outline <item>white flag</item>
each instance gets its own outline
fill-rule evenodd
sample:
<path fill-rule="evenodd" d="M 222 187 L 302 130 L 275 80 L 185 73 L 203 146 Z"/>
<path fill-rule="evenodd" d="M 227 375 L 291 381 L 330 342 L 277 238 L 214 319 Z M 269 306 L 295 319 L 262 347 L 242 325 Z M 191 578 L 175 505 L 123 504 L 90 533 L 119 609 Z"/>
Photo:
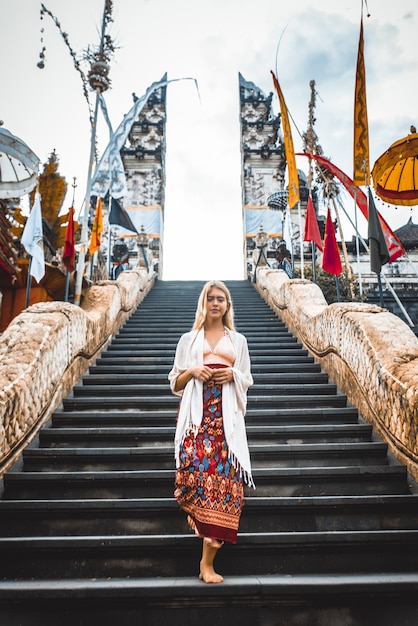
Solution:
<path fill-rule="evenodd" d="M 132 128 L 133 124 L 146 104 L 150 96 L 159 88 L 164 87 L 173 82 L 184 80 L 194 80 L 197 89 L 197 83 L 196 79 L 188 77 L 168 80 L 164 77 L 161 81 L 155 82 L 147 89 L 144 95 L 136 100 L 133 106 L 125 116 L 116 130 L 112 135 L 109 143 L 99 162 L 92 179 L 91 190 L 91 194 L 103 197 L 111 190 L 112 197 L 117 199 L 127 195 L 127 186 L 126 182 L 125 171 L 120 152 L 126 141 Z"/>
<path fill-rule="evenodd" d="M 283 232 L 282 237 L 286 244 L 286 246 L 293 256 L 293 242 L 292 225 L 290 215 L 290 211 L 291 210 L 287 209 L 285 215 L 283 226 Z"/>
<path fill-rule="evenodd" d="M 45 273 L 45 267 L 43 243 L 42 217 L 41 212 L 41 198 L 39 192 L 36 192 L 34 203 L 26 222 L 22 236 L 21 241 L 27 252 L 32 258 L 30 273 L 36 280 L 39 284 Z"/>
<path fill-rule="evenodd" d="M 105 197 L 111 187 L 112 197 L 119 198 L 127 194 L 127 187 L 125 173 L 125 169 L 121 157 L 120 152 L 128 137 L 134 122 L 146 104 L 149 97 L 155 90 L 168 84 L 168 80 L 162 80 L 151 85 L 143 96 L 137 99 L 131 109 L 124 117 L 121 123 L 111 137 L 108 145 L 99 163 L 93 176 L 91 188 L 91 193 L 98 196 Z"/>

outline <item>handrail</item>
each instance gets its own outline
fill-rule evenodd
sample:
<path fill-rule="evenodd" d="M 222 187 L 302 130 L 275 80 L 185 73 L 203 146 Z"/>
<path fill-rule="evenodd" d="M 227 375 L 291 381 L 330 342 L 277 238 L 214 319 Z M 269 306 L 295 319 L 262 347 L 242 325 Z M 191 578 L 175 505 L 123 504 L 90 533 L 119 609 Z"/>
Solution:
<path fill-rule="evenodd" d="M 0 476 L 16 461 L 22 450 L 36 435 L 40 427 L 45 423 L 89 367 L 154 285 L 156 275 L 140 269 L 123 272 L 117 281 L 104 281 L 94 284 L 87 292 L 80 307 L 67 302 L 49 302 L 36 304 L 25 310 L 12 321 L 0 337 Z"/>
<path fill-rule="evenodd" d="M 309 280 L 290 280 L 283 270 L 258 268 L 258 282 L 254 286 L 302 344 L 307 348 L 331 379 L 347 397 L 349 401 L 374 428 L 378 435 L 386 441 L 391 451 L 408 469 L 414 478 L 418 479 L 418 340 L 408 325 L 401 319 L 383 308 L 365 303 L 336 303 L 328 305 L 319 287 Z"/>

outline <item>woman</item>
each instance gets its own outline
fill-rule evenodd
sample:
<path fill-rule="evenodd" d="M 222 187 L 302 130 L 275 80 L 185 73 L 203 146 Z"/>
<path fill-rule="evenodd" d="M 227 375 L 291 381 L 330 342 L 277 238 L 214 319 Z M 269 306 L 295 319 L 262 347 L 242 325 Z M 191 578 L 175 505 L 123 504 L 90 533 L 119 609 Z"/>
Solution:
<path fill-rule="evenodd" d="M 243 335 L 235 331 L 231 295 L 223 282 L 211 281 L 204 286 L 199 298 L 193 329 L 180 338 L 177 348 L 173 367 L 169 375 L 170 385 L 174 394 L 181 396 L 175 437 L 176 477 L 174 494 L 180 506 L 188 515 L 188 524 L 203 541 L 199 578 L 206 583 L 220 583 L 224 578 L 214 571 L 214 558 L 225 541 L 236 543 L 239 521 L 244 501 L 243 480 L 254 487 L 244 419 L 247 399 L 246 393 L 253 380 L 251 374 L 247 341 Z"/>

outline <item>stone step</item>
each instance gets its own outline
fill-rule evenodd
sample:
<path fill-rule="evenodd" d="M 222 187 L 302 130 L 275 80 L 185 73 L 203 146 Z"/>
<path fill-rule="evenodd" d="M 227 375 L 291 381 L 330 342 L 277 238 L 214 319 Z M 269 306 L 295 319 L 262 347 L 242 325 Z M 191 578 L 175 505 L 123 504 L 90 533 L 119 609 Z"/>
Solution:
<path fill-rule="evenodd" d="M 38 535 L 51 536 L 86 536 L 105 535 L 184 533 L 187 529 L 186 518 L 174 498 L 85 499 L 27 500 L 0 500 L 0 536 L 6 537 Z M 359 495 L 355 496 L 273 497 L 247 496 L 239 530 L 243 533 L 337 531 L 394 530 L 416 530 L 418 526 L 418 495 Z M 30 525 L 26 522 L 30 514 Z"/>
<path fill-rule="evenodd" d="M 112 344 L 100 355 L 102 359 L 118 357 L 123 358 L 130 358 L 152 356 L 169 358 L 173 361 L 175 353 L 175 345 L 157 344 L 145 346 L 138 340 L 138 345 L 134 346 L 130 344 L 129 347 L 123 348 L 120 345 Z M 270 345 L 266 347 L 249 347 L 250 356 L 251 360 L 256 357 L 263 357 L 264 361 L 269 360 L 269 356 L 292 357 L 295 352 L 300 356 L 308 356 L 308 351 L 301 348 L 300 344 L 293 342 L 288 342 L 284 348 L 282 344 Z"/>
<path fill-rule="evenodd" d="M 49 428 L 45 427 L 39 434 L 40 447 L 74 447 L 86 447 L 94 445 L 107 446 L 113 448 L 120 446 L 148 446 L 153 445 L 158 446 L 164 443 L 174 441 L 175 427 L 145 427 L 139 426 L 135 428 L 129 427 L 81 427 L 76 428 L 55 426 Z M 370 441 L 372 430 L 369 424 L 342 425 L 284 426 L 247 426 L 248 442 L 253 443 L 286 443 L 290 444 L 303 443 L 325 443 L 338 442 L 345 443 L 365 441 Z"/>
<path fill-rule="evenodd" d="M 119 349 L 125 346 L 131 346 L 140 345 L 144 346 L 163 345 L 170 349 L 175 348 L 179 338 L 179 334 L 169 334 L 160 332 L 152 333 L 145 331 L 133 331 L 131 328 L 129 333 L 122 334 L 118 333 L 106 350 Z M 266 329 L 264 333 L 258 336 L 254 336 L 250 334 L 246 334 L 247 342 L 251 350 L 252 346 L 261 348 L 269 345 L 280 346 L 285 346 L 298 343 L 296 337 L 287 332 L 280 335 L 272 332 Z"/>
<path fill-rule="evenodd" d="M 158 319 L 152 316 L 136 321 L 131 318 L 119 329 L 115 337 L 118 338 L 128 335 L 139 336 L 155 335 L 177 337 L 191 330 L 195 320 L 184 315 L 178 321 L 172 314 L 163 318 L 158 314 Z M 292 335 L 285 325 L 278 318 L 273 315 L 265 316 L 259 316 L 255 310 L 254 314 L 259 319 L 255 320 L 246 319 L 238 320 L 235 315 L 235 327 L 237 331 L 244 333 L 247 337 L 256 339 L 265 337 L 263 331 L 270 335 L 281 337 L 287 337 Z"/>
<path fill-rule="evenodd" d="M 134 408 L 142 410 L 169 408 L 176 412 L 179 401 L 178 397 L 168 395 L 144 396 L 133 395 L 121 398 L 119 394 L 114 396 L 100 397 L 93 396 L 89 397 L 82 397 L 81 394 L 76 397 L 67 397 L 63 402 L 64 410 L 88 410 L 92 409 L 109 410 L 123 406 L 126 409 Z M 293 408 L 303 406 L 309 411 L 311 406 L 320 407 L 344 407 L 348 400 L 343 396 L 335 395 L 327 393 L 323 395 L 312 395 L 256 396 L 251 394 L 251 402 L 254 406 L 269 408 L 267 407 L 281 408 L 286 407 Z"/>
<path fill-rule="evenodd" d="M 104 410 L 90 406 L 86 410 L 74 409 L 68 399 L 63 403 L 63 410 L 57 410 L 52 417 L 52 423 L 56 426 L 89 426 L 98 425 L 153 426 L 174 425 L 177 413 L 172 408 L 156 410 L 155 407 L 140 409 L 133 407 L 122 409 L 119 406 Z M 291 406 L 285 407 L 271 406 L 270 402 L 267 407 L 258 406 L 248 409 L 245 420 L 247 425 L 256 425 L 263 424 L 269 426 L 295 424 L 293 425 L 352 424 L 358 424 L 358 413 L 356 409 L 341 402 L 342 406 L 334 407 L 327 406 L 310 408 Z"/>
<path fill-rule="evenodd" d="M 51 537 L 44 536 L 0 538 L 0 578 L 29 580 L 33 578 L 67 579 L 73 577 L 98 578 L 105 569 L 108 577 L 163 577 L 186 576 L 196 571 L 200 549 L 200 541 L 191 534 L 137 535 L 128 536 L 68 537 L 63 536 Z M 381 531 L 344 531 L 241 533 L 235 546 L 226 545 L 217 556 L 217 566 L 224 576 L 316 574 L 320 561 L 322 573 L 331 574 L 395 572 L 416 574 L 418 567 L 418 530 L 385 530 Z"/>
<path fill-rule="evenodd" d="M 172 367 L 172 363 L 162 364 L 127 364 L 121 360 L 119 364 L 115 365 L 101 362 L 97 362 L 90 367 L 89 371 L 91 375 L 96 376 L 99 374 L 107 375 L 118 374 L 126 374 L 130 376 L 135 376 L 142 375 L 147 378 L 150 374 L 154 376 L 167 376 Z M 270 365 L 260 363 L 259 365 L 252 364 L 252 373 L 254 380 L 258 376 L 263 376 L 265 380 L 275 379 L 275 375 L 287 375 L 290 373 L 294 376 L 306 373 L 318 374 L 325 379 L 326 374 L 322 372 L 318 364 L 309 361 L 305 362 L 301 361 L 296 364 L 287 362 Z M 87 379 L 86 375 L 83 380 Z"/>
<path fill-rule="evenodd" d="M 163 398 L 164 396 L 173 397 L 169 384 L 167 380 L 155 383 L 135 384 L 125 384 L 122 379 L 118 385 L 114 382 L 106 384 L 99 384 L 94 381 L 73 387 L 73 396 L 75 399 L 84 398 L 109 397 L 116 396 L 124 403 L 129 402 L 129 398 L 132 396 L 143 399 L 145 395 L 150 402 L 154 397 Z M 285 397 L 289 395 L 299 394 L 299 396 L 312 396 L 316 394 L 319 396 L 333 396 L 337 394 L 337 389 L 336 385 L 319 381 L 316 383 L 310 383 L 301 381 L 289 382 L 282 384 L 259 384 L 255 383 L 249 390 L 247 395 L 250 400 L 263 394 L 267 402 L 270 398 Z"/>
<path fill-rule="evenodd" d="M 149 327 L 153 329 L 161 328 L 162 332 L 178 332 L 181 334 L 192 329 L 194 322 L 194 315 L 190 316 L 189 312 L 171 311 L 163 313 L 154 309 L 142 314 L 135 318 L 131 317 L 122 328 L 135 328 L 144 331 Z M 273 312 L 260 311 L 255 307 L 247 316 L 236 314 L 234 320 L 235 328 L 243 333 L 246 328 L 249 333 L 256 331 L 265 326 L 269 329 L 287 331 L 286 327 Z"/>
<path fill-rule="evenodd" d="M 162 324 L 158 326 L 154 324 L 132 324 L 129 320 L 129 323 L 120 329 L 113 340 L 117 342 L 120 340 L 125 341 L 130 338 L 135 342 L 139 337 L 143 340 L 148 343 L 154 338 L 163 338 L 169 340 L 177 340 L 182 333 L 186 332 L 184 322 L 173 330 L 173 324 L 168 328 Z M 256 342 L 265 343 L 271 341 L 279 341 L 284 338 L 294 337 L 284 325 L 280 326 L 275 322 L 251 329 L 245 333 L 248 342 Z"/>
<path fill-rule="evenodd" d="M 167 623 L 173 626 L 193 625 L 208 626 L 215 624 L 235 624 L 239 613 L 239 623 L 245 626 L 285 625 L 290 626 L 341 626 L 351 624 L 374 626 L 407 626 L 415 624 L 417 609 L 418 574 L 414 573 L 389 573 L 382 573 L 286 575 L 271 575 L 227 576 L 222 585 L 203 585 L 194 574 L 186 577 L 144 578 L 131 577 L 86 579 L 77 577 L 53 581 L 49 579 L 8 581 L 0 584 L 0 606 L 3 626 L 39 626 L 55 626 L 58 613 L 60 626 L 85 626 L 96 623 L 106 626 L 137 624 L 156 626 Z M 240 606 L 245 606 L 245 612 L 238 611 Z"/>
<path fill-rule="evenodd" d="M 151 321 L 158 322 L 162 319 L 174 320 L 179 323 L 185 320 L 192 323 L 194 322 L 197 302 L 192 299 L 183 305 L 170 301 L 166 306 L 162 300 L 158 298 L 155 302 L 149 302 L 143 301 L 137 311 L 133 313 L 130 319 L 134 322 L 140 320 L 146 319 Z M 235 323 L 241 322 L 247 320 L 252 323 L 256 323 L 258 319 L 263 320 L 267 318 L 283 324 L 278 318 L 273 310 L 269 308 L 256 293 L 254 298 L 251 302 L 245 299 L 241 303 L 237 300 L 234 304 L 234 319 Z"/>
<path fill-rule="evenodd" d="M 150 351 L 143 355 L 132 356 L 126 355 L 123 351 L 118 354 L 107 352 L 103 352 L 96 362 L 100 366 L 111 365 L 120 365 L 124 366 L 129 365 L 167 365 L 169 371 L 173 364 L 174 354 L 167 354 L 153 355 Z M 314 364 L 314 359 L 305 352 L 296 354 L 284 354 L 280 350 L 280 354 L 270 355 L 267 362 L 273 367 L 282 364 L 293 364 L 296 371 L 299 364 Z M 253 355 L 251 357 L 251 362 L 252 370 L 256 371 L 258 367 L 266 367 L 266 358 L 261 355 Z"/>
<path fill-rule="evenodd" d="M 159 446 L 115 448 L 27 448 L 23 453 L 25 471 L 64 471 L 118 470 L 169 469 L 174 467 L 174 445 L 164 446 L 160 444 Z M 339 467 L 387 464 L 387 446 L 379 442 L 365 442 L 367 443 L 319 444 L 302 444 L 250 445 L 250 451 L 253 468 L 268 467 L 284 468 L 304 467 Z"/>
<path fill-rule="evenodd" d="M 133 493 L 138 497 L 172 497 L 175 471 L 171 469 L 162 470 L 126 471 L 78 471 L 25 472 L 11 471 L 4 478 L 4 494 L 7 499 L 83 498 L 122 498 L 131 497 Z M 300 497 L 305 496 L 403 494 L 409 493 L 406 470 L 403 466 L 382 465 L 372 466 L 342 467 L 255 468 L 253 473 L 258 495 L 266 497 L 275 496 Z"/>
<path fill-rule="evenodd" d="M 149 382 L 159 384 L 166 387 L 169 385 L 166 372 L 162 373 L 146 373 L 142 372 L 134 373 L 128 373 L 114 372 L 110 373 L 102 372 L 97 374 L 92 371 L 87 375 L 83 377 L 82 384 L 87 387 L 89 386 L 126 385 L 124 386 L 133 385 L 140 387 Z M 299 372 L 285 372 L 265 374 L 255 373 L 253 375 L 254 382 L 257 387 L 262 387 L 265 385 L 267 389 L 273 384 L 278 387 L 285 384 L 289 386 L 312 384 L 323 384 L 328 383 L 328 377 L 326 373 L 320 372 Z"/>

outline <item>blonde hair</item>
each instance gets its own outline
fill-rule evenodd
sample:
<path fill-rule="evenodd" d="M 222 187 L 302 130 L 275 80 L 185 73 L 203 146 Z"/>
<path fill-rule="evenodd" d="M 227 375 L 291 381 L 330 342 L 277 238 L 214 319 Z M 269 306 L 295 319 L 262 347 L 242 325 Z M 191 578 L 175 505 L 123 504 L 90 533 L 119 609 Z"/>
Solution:
<path fill-rule="evenodd" d="M 232 300 L 229 290 L 223 282 L 215 280 L 211 280 L 206 283 L 203 288 L 199 297 L 193 328 L 198 330 L 202 328 L 206 320 L 207 312 L 207 298 L 211 289 L 216 288 L 222 290 L 226 297 L 228 308 L 223 317 L 223 324 L 229 329 L 233 331 L 235 330 Z"/>

